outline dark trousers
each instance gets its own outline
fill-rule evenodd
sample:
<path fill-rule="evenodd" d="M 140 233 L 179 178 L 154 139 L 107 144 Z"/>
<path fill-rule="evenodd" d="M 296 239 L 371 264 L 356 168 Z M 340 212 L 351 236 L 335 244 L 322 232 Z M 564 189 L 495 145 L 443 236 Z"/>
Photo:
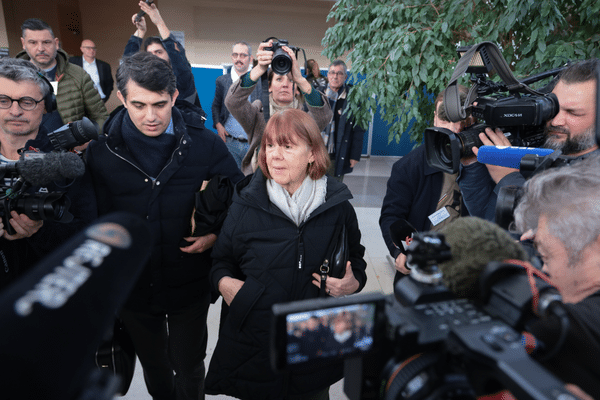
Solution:
<path fill-rule="evenodd" d="M 153 400 L 192 400 L 204 399 L 204 380 L 205 372 L 204 359 L 206 354 L 207 338 L 207 315 L 210 302 L 210 296 L 207 292 L 205 298 L 187 308 L 166 314 L 164 310 L 157 308 L 142 312 L 123 309 L 120 315 L 133 341 L 137 355 L 143 368 L 145 382 L 149 393 Z"/>

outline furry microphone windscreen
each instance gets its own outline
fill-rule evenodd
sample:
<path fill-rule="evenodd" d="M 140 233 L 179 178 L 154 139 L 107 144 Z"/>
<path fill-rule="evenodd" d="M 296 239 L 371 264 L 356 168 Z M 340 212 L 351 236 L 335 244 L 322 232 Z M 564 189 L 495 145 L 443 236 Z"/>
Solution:
<path fill-rule="evenodd" d="M 479 299 L 479 275 L 489 262 L 509 259 L 528 260 L 527 254 L 524 248 L 504 230 L 494 223 L 475 217 L 465 217 L 457 219 L 440 230 L 445 236 L 446 242 L 450 245 L 452 257 L 449 261 L 438 264 L 443 273 L 443 282 L 458 298 Z"/>

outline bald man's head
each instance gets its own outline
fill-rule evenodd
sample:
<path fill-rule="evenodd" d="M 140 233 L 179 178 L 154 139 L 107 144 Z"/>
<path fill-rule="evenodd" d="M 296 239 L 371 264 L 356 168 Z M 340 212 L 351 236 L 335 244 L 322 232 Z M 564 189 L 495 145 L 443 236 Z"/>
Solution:
<path fill-rule="evenodd" d="M 85 60 L 90 63 L 94 61 L 96 57 L 96 46 L 94 42 L 86 39 L 82 41 L 80 49 Z"/>

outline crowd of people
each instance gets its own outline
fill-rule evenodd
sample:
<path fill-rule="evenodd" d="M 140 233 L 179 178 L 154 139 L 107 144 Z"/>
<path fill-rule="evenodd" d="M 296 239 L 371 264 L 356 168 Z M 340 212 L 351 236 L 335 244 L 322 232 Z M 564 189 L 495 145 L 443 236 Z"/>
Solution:
<path fill-rule="evenodd" d="M 150 260 L 118 314 L 133 342 L 152 399 L 200 399 L 206 394 L 224 394 L 243 399 L 329 399 L 329 387 L 344 376 L 340 367 L 279 374 L 272 373 L 269 350 L 271 309 L 274 304 L 324 296 L 341 297 L 362 291 L 368 279 L 359 225 L 344 178 L 360 160 L 365 131 L 346 111 L 352 85 L 348 83 L 348 68 L 342 60 L 333 61 L 324 77 L 315 59 L 309 61 L 304 75 L 293 49 L 282 47 L 291 62 L 291 71 L 280 75 L 271 70 L 273 40 L 258 44 L 255 56 L 246 40 L 232 43 L 231 69 L 218 78 L 211 110 L 215 131 L 208 129 L 190 64 L 183 47 L 170 31 L 155 4 L 139 1 L 141 14 L 131 16 L 135 31 L 126 43 L 114 80 L 110 65 L 96 58 L 96 44 L 88 39 L 81 41 L 81 57 L 68 57 L 50 26 L 40 19 L 27 19 L 22 25 L 22 51 L 13 58 L 0 59 L 0 165 L 21 160 L 24 151 L 44 153 L 56 150 L 47 133 L 86 116 L 99 126 L 98 138 L 69 149 L 85 161 L 85 172 L 77 177 L 33 185 L 24 184 L 16 177 L 4 176 L 4 185 L 26 196 L 65 191 L 74 218 L 68 223 L 36 218 L 5 205 L 0 227 L 0 290 L 6 288 L 48 254 L 101 215 L 124 211 L 144 218 L 154 239 Z M 600 179 L 600 165 L 595 127 L 597 59 L 574 62 L 559 73 L 552 91 L 559 100 L 559 112 L 546 123 L 546 147 L 561 152 L 570 165 L 541 173 L 528 180 L 517 170 L 482 164 L 474 157 L 464 157 L 457 175 L 440 172 L 427 165 L 422 145 L 393 165 L 379 223 L 397 271 L 394 283 L 411 273 L 404 253 L 389 231 L 397 221 L 405 221 L 419 231 L 438 230 L 467 214 L 492 221 L 499 189 L 510 184 L 525 187 L 524 197 L 514 213 L 522 241 L 534 243 L 545 272 L 559 291 L 572 324 L 564 346 L 545 365 L 566 382 L 596 398 L 600 397 L 600 373 L 592 356 L 600 352 L 595 307 L 600 291 L 600 209 L 596 194 Z M 290 338 L 295 338 L 300 355 L 348 351 L 365 337 L 365 327 L 355 318 L 340 314 L 324 320 L 314 317 L 289 325 Z M 218 180 L 233 188 L 225 202 L 226 217 L 198 234 L 194 222 L 203 188 Z M 341 277 L 322 277 L 321 267 L 340 228 L 345 234 L 348 256 Z M 223 297 L 218 340 L 207 372 L 204 363 L 207 347 L 207 316 L 210 305 L 219 296 Z M 458 133 L 475 121 L 471 115 L 461 122 L 451 122 L 445 112 L 443 92 L 436 99 L 432 125 Z M 550 348 L 556 340 L 555 320 L 543 317 L 529 330 Z M 478 136 L 484 145 L 510 146 L 501 130 L 488 128 Z M 120 106 L 110 112 L 105 107 L 115 84 Z M 159 36 L 147 37 L 147 18 L 158 28 Z M 460 88 L 463 99 L 468 89 Z"/>

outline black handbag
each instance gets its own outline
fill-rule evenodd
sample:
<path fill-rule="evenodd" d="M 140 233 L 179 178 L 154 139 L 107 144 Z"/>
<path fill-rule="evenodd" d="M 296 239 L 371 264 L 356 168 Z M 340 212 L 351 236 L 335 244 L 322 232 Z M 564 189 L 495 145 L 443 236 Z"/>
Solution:
<path fill-rule="evenodd" d="M 191 235 L 196 237 L 205 235 L 209 233 L 218 233 L 220 230 L 227 214 L 229 206 L 231 205 L 234 189 L 234 185 L 228 177 L 223 175 L 217 175 L 210 180 L 204 190 L 200 191 L 195 194 L 195 209 L 194 216 L 195 228 Z"/>
<path fill-rule="evenodd" d="M 327 293 L 325 291 L 326 281 L 327 277 L 341 278 L 345 275 L 346 265 L 349 258 L 349 254 L 347 232 L 345 225 L 338 225 L 335 229 L 324 260 L 320 268 L 321 281 L 320 292 L 320 296 L 324 297 Z"/>
<path fill-rule="evenodd" d="M 123 396 L 126 394 L 131 384 L 134 374 L 136 361 L 136 357 L 133 342 L 121 320 L 117 318 L 114 325 L 113 334 L 112 338 L 102 343 L 98 348 L 96 355 L 96 365 L 102 370 L 107 370 L 120 378 L 119 393 Z"/>

